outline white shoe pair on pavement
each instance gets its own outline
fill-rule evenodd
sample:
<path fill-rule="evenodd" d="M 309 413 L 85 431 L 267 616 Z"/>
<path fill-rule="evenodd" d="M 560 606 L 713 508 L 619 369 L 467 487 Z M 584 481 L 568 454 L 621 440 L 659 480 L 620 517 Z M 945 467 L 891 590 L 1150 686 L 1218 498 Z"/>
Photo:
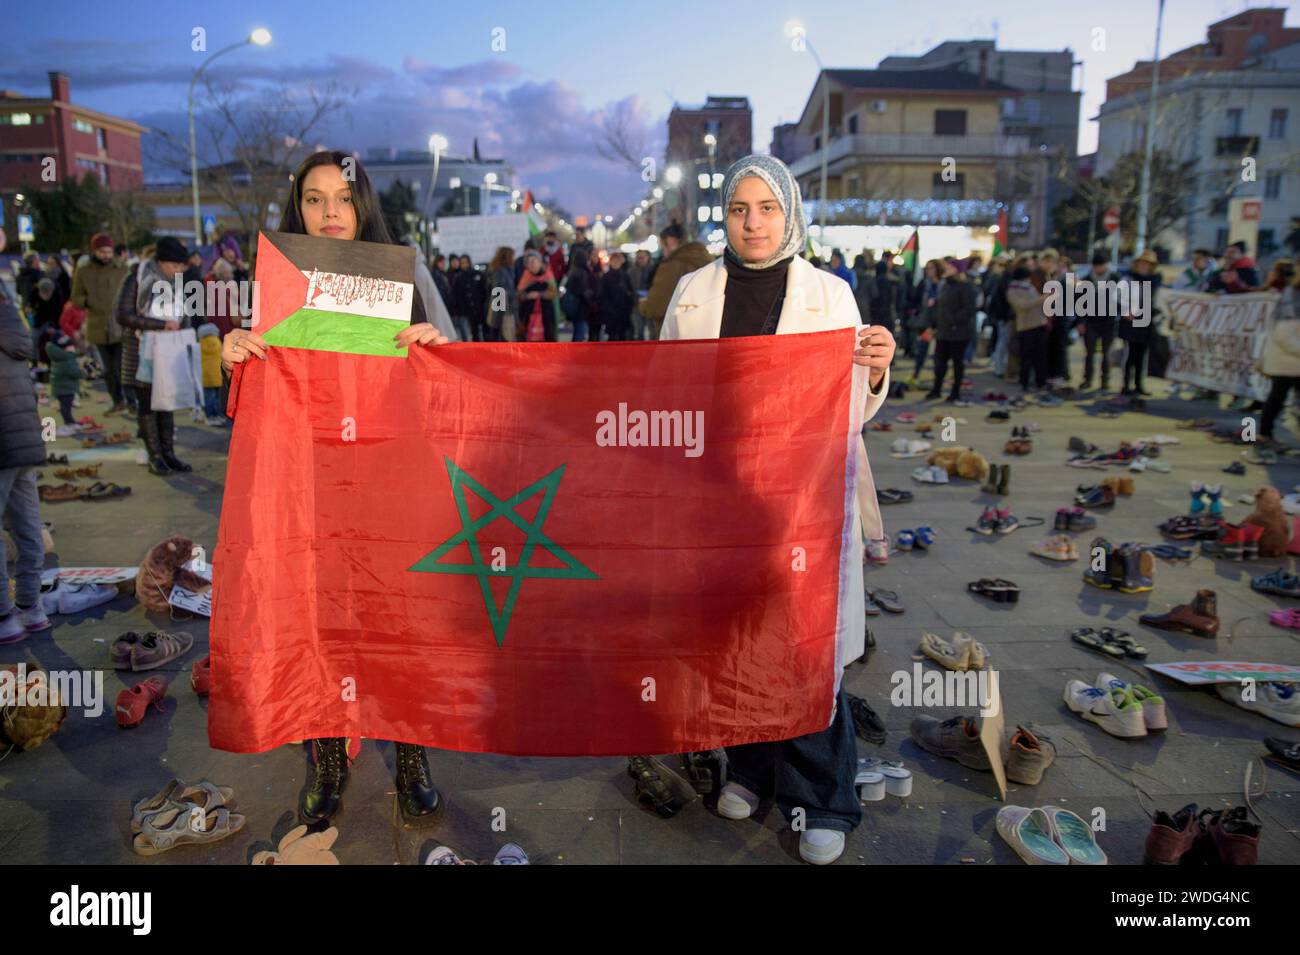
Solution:
<path fill-rule="evenodd" d="M 827 865 L 836 861 L 843 853 L 846 843 L 846 833 L 837 830 L 823 829 L 807 829 L 800 834 L 799 856 L 805 861 L 817 865 Z M 721 817 L 732 820 L 743 820 L 749 818 L 758 808 L 760 800 L 756 794 L 737 783 L 729 782 L 721 789 L 717 803 L 717 812 Z"/>
<path fill-rule="evenodd" d="M 56 577 L 52 585 L 43 585 L 40 597 L 40 603 L 46 614 L 74 614 L 111 601 L 119 594 L 116 586 L 105 584 L 78 584 L 66 583 Z"/>
<path fill-rule="evenodd" d="M 1225 683 L 1217 684 L 1215 688 L 1221 698 L 1243 709 L 1251 711 L 1288 726 L 1300 728 L 1300 683 L 1260 682 L 1254 685 L 1254 699 L 1243 698 L 1243 688 L 1240 684 Z"/>
<path fill-rule="evenodd" d="M 0 644 L 15 643 L 25 638 L 27 634 L 41 631 L 51 627 L 51 623 L 39 601 L 31 607 L 25 610 L 15 607 L 11 613 L 0 622 Z"/>

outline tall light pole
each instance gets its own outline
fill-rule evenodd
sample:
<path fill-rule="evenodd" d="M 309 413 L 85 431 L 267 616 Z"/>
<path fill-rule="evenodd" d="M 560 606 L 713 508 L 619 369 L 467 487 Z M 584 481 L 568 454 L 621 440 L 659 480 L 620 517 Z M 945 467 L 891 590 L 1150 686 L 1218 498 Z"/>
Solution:
<path fill-rule="evenodd" d="M 1150 204 L 1150 178 L 1156 122 L 1156 104 L 1159 80 L 1160 44 L 1162 23 L 1165 0 L 1158 0 L 1158 8 L 1151 85 L 1146 133 L 1145 152 L 1140 184 L 1140 194 L 1135 243 L 1135 255 L 1143 253 L 1146 247 L 1149 208 Z"/>
<path fill-rule="evenodd" d="M 829 111 L 830 101 L 829 78 L 827 76 L 823 88 L 820 185 L 818 208 L 819 239 L 824 243 L 825 239 L 825 212 L 827 197 L 829 134 Z M 818 69 L 818 78 L 821 79 L 825 69 L 803 26 L 797 23 L 791 23 L 786 29 L 792 38 L 797 38 L 814 59 Z"/>
<path fill-rule="evenodd" d="M 198 182 L 194 108 L 194 92 L 195 86 L 202 72 L 213 60 L 226 53 L 247 45 L 265 46 L 271 42 L 271 33 L 263 28 L 257 28 L 247 38 L 215 52 L 201 63 L 194 73 L 188 89 L 188 122 L 193 224 L 196 247 L 202 243 L 202 238 Z"/>

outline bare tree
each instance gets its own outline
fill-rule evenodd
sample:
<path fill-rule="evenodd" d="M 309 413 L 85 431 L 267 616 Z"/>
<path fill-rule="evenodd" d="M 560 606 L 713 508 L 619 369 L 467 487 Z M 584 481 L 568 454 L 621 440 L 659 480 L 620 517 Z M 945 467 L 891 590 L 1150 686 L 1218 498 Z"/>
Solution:
<path fill-rule="evenodd" d="M 626 166 L 639 172 L 647 155 L 647 145 L 645 129 L 640 120 L 634 98 L 629 97 L 620 101 L 604 114 L 599 131 L 594 135 L 594 148 L 601 157 L 618 164 Z"/>
<path fill-rule="evenodd" d="M 241 231 L 251 236 L 266 225 L 271 205 L 284 199 L 293 169 L 312 148 L 309 143 L 325 122 L 349 101 L 343 90 L 332 84 L 322 89 L 282 86 L 253 97 L 241 97 L 229 86 L 216 90 L 209 84 L 207 89 L 211 107 L 203 116 L 200 147 L 205 143 L 210 161 L 200 168 L 200 190 L 210 190 L 235 214 Z M 188 140 L 160 131 L 151 138 L 151 159 L 189 176 Z"/>

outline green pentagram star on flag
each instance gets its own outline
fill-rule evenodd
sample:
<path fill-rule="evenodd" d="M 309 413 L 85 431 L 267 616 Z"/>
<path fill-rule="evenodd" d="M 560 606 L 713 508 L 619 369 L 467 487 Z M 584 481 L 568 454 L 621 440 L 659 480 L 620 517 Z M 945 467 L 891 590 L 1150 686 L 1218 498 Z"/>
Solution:
<path fill-rule="evenodd" d="M 544 534 L 542 530 L 557 491 L 564 469 L 563 465 L 503 501 L 450 459 L 444 458 L 462 525 L 461 530 L 408 569 L 419 572 L 472 575 L 478 578 L 496 641 L 501 647 L 523 582 L 524 578 L 575 579 L 599 579 L 597 575 Z M 499 518 L 504 518 L 517 527 L 526 537 L 519 559 L 513 567 L 495 569 L 484 561 L 476 533 Z M 530 567 L 530 560 L 538 544 L 563 563 L 565 567 Z M 535 517 L 530 523 L 516 512 L 516 507 L 539 492 L 544 495 Z M 471 519 L 465 492 L 466 487 L 491 506 L 489 511 L 477 519 Z M 490 584 L 491 577 L 511 578 L 504 606 L 497 608 Z M 471 563 L 441 563 L 440 559 L 462 543 L 467 544 L 471 558 Z"/>

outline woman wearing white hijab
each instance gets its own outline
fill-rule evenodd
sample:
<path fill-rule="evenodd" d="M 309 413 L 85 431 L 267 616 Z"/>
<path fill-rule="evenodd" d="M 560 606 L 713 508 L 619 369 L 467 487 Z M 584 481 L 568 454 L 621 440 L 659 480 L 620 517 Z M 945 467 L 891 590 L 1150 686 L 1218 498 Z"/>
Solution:
<path fill-rule="evenodd" d="M 844 359 L 865 369 L 870 379 L 864 419 L 872 418 L 888 394 L 888 370 L 896 348 L 892 333 L 880 326 L 862 327 L 852 291 L 843 279 L 815 268 L 799 256 L 807 237 L 799 189 L 787 167 L 774 157 L 753 154 L 734 163 L 724 178 L 723 199 L 726 212 L 727 250 L 723 257 L 681 278 L 668 307 L 660 340 L 713 338 L 823 331 L 849 327 L 860 328 L 855 350 Z M 846 835 L 860 823 L 861 809 L 854 787 L 856 756 L 853 725 L 843 690 L 838 688 L 835 712 L 829 728 L 791 740 L 728 747 L 728 781 L 718 797 L 718 814 L 733 820 L 750 817 L 762 798 L 772 797 L 789 820 L 802 816 L 800 857 L 815 864 L 833 863 L 844 851 Z M 857 502 L 858 554 L 850 561 L 850 634 L 836 653 L 840 668 L 862 655 L 865 633 L 862 561 L 863 537 L 884 538 L 873 482 L 863 446 L 859 446 Z"/>

